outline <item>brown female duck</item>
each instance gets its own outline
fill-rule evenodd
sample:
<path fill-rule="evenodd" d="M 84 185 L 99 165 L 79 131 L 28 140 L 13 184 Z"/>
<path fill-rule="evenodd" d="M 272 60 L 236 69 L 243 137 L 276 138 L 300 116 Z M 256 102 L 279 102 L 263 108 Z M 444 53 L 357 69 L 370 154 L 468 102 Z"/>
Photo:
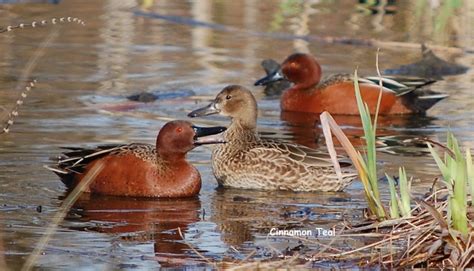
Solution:
<path fill-rule="evenodd" d="M 233 85 L 226 87 L 218 94 L 213 102 L 205 107 L 192 112 L 187 116 L 194 117 L 216 114 L 230 117 L 232 122 L 224 134 L 226 143 L 213 147 L 212 158 L 213 171 L 219 185 L 238 188 L 268 190 L 317 191 L 340 191 L 347 187 L 357 175 L 349 163 L 340 162 L 343 171 L 341 182 L 338 178 L 328 154 L 296 144 L 284 143 L 260 138 L 256 132 L 257 116 L 257 104 L 255 98 L 249 90 L 241 86 Z"/>

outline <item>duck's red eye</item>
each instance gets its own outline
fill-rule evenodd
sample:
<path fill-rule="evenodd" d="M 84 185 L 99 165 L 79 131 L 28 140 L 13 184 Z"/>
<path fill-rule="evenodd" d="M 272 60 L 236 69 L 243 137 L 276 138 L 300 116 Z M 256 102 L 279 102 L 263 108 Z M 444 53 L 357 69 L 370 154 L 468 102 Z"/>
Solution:
<path fill-rule="evenodd" d="M 178 127 L 177 129 L 176 127 L 176 132 L 179 133 L 180 133 L 184 130 L 183 129 L 182 127 Z"/>

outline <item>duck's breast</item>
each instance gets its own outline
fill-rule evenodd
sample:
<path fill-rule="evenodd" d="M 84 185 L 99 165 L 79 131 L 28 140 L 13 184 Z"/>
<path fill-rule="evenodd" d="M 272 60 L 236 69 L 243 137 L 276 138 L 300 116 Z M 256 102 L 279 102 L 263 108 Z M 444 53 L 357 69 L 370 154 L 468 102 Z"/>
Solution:
<path fill-rule="evenodd" d="M 176 170 L 167 168 L 165 165 L 157 164 L 153 161 L 144 160 L 132 154 L 127 154 L 123 155 L 109 155 L 99 160 L 104 163 L 104 167 L 90 184 L 88 188 L 88 192 L 102 194 L 121 196 L 146 197 L 186 197 L 194 195 L 199 192 L 201 185 L 201 181 L 199 173 L 194 167 L 186 164 Z M 77 182 L 81 181 L 84 176 L 94 165 L 97 161 L 87 166 L 86 171 L 75 178 Z"/>

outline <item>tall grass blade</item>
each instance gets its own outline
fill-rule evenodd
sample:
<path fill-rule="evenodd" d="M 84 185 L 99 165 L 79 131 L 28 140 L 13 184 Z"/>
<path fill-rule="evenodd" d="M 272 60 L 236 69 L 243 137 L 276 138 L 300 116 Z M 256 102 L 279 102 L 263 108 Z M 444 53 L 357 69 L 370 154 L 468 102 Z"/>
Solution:
<path fill-rule="evenodd" d="M 390 175 L 385 174 L 385 175 L 388 180 L 390 191 L 390 217 L 393 219 L 400 218 L 400 214 L 397 197 L 396 192 L 395 182 L 392 177 L 388 176 Z"/>
<path fill-rule="evenodd" d="M 430 143 L 427 143 L 428 148 L 437 165 L 440 170 L 441 174 L 443 175 L 443 179 L 446 180 L 450 178 L 447 165 L 445 164 L 438 154 L 434 149 Z"/>
<path fill-rule="evenodd" d="M 367 104 L 363 100 L 360 91 L 357 72 L 357 69 L 354 73 L 354 85 L 357 104 L 363 127 L 367 150 L 365 161 L 367 178 L 369 187 L 365 188 L 367 200 L 375 203 L 376 208 L 370 210 L 380 219 L 386 218 L 386 214 L 380 199 L 380 195 L 378 187 L 377 169 L 376 161 L 375 130 L 371 120 L 370 111 Z M 377 104 L 377 112 L 379 106 Z"/>
<path fill-rule="evenodd" d="M 31 270 L 35 264 L 39 256 L 43 251 L 50 239 L 53 234 L 55 233 L 58 226 L 64 218 L 69 210 L 87 187 L 91 183 L 104 167 L 104 163 L 100 161 L 96 163 L 84 177 L 80 183 L 76 186 L 64 201 L 58 212 L 54 216 L 52 220 L 41 239 L 40 239 L 32 253 L 27 257 L 26 261 L 21 270 L 24 271 Z"/>
<path fill-rule="evenodd" d="M 466 165 L 467 177 L 470 189 L 471 202 L 471 206 L 474 206 L 474 165 L 472 159 L 471 153 L 469 148 L 467 148 L 466 151 Z"/>
<path fill-rule="evenodd" d="M 444 180 L 449 192 L 447 213 L 448 225 L 451 225 L 453 229 L 458 230 L 465 238 L 468 234 L 467 205 L 468 183 L 468 179 L 471 173 L 472 159 L 466 158 L 465 157 L 470 156 L 470 151 L 466 149 L 466 156 L 463 155 L 460 148 L 457 140 L 452 133 L 449 132 L 447 136 L 447 151 L 444 152 L 444 163 L 441 159 L 438 154 L 428 142 L 428 146 L 431 153 L 443 176 Z"/>
<path fill-rule="evenodd" d="M 399 182 L 400 188 L 401 208 L 401 214 L 404 216 L 409 216 L 411 215 L 410 194 L 410 185 L 407 177 L 406 172 L 404 167 L 400 167 L 399 170 Z"/>

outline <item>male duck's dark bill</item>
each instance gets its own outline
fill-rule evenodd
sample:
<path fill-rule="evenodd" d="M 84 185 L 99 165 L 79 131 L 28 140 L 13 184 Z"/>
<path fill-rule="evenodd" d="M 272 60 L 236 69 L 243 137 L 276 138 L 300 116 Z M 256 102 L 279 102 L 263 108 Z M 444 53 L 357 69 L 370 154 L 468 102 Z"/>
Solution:
<path fill-rule="evenodd" d="M 212 103 L 207 106 L 193 111 L 188 114 L 188 117 L 194 118 L 195 117 L 207 116 L 208 115 L 217 114 L 221 111 L 216 107 L 216 103 L 213 101 Z"/>
<path fill-rule="evenodd" d="M 280 69 L 273 73 L 266 76 L 260 79 L 254 83 L 255 86 L 259 86 L 266 85 L 270 83 L 285 79 Z"/>
<path fill-rule="evenodd" d="M 224 138 L 223 133 L 226 129 L 226 127 L 217 126 L 215 127 L 204 127 L 192 126 L 195 132 L 194 140 L 194 144 L 197 145 L 210 144 L 225 143 L 225 139 Z"/>

